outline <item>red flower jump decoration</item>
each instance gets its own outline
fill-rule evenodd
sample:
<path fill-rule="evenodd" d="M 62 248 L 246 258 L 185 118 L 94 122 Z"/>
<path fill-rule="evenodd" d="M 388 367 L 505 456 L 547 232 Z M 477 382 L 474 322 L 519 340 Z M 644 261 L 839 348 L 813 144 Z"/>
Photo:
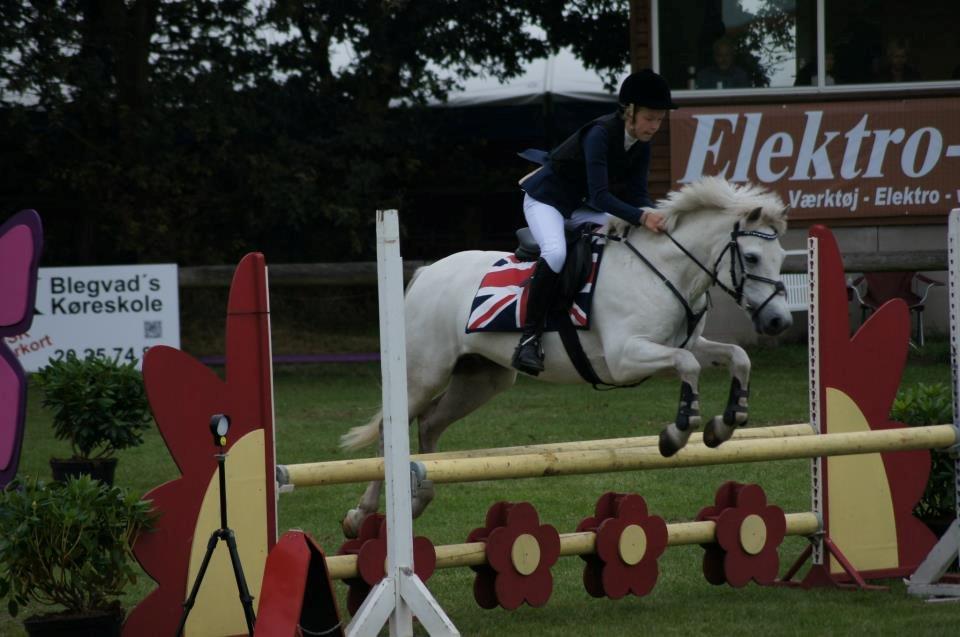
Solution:
<path fill-rule="evenodd" d="M 484 527 L 474 529 L 468 536 L 467 542 L 485 542 L 486 565 L 472 567 L 477 574 L 474 584 L 474 596 L 481 608 L 492 609 L 498 605 L 509 610 L 515 609 L 525 602 L 534 607 L 544 606 L 551 594 L 553 582 L 551 568 L 559 558 L 560 544 L 559 534 L 553 526 L 541 525 L 535 508 L 529 503 L 498 502 L 491 506 L 487 513 Z"/>
<path fill-rule="evenodd" d="M 594 597 L 606 596 L 612 599 L 619 599 L 630 593 L 639 596 L 647 595 L 653 588 L 659 573 L 657 561 L 666 549 L 668 536 L 666 523 L 661 517 L 648 515 L 647 505 L 640 495 L 609 492 L 602 495 L 596 503 L 595 516 L 583 519 L 577 527 L 578 531 L 592 531 L 596 533 L 596 554 L 580 556 L 586 563 L 583 575 L 584 585 L 588 593 Z"/>
<path fill-rule="evenodd" d="M 783 510 L 777 506 L 767 505 L 766 495 L 759 485 L 746 485 L 731 481 L 723 484 L 716 493 L 715 506 L 703 508 L 697 516 L 697 521 L 710 520 L 716 523 L 716 542 L 704 545 L 705 551 L 703 568 L 706 579 L 716 585 L 727 583 L 734 587 L 742 587 L 752 580 L 761 585 L 768 585 L 774 582 L 778 572 L 779 562 L 777 549 L 784 539 L 786 531 L 786 520 Z"/>
<path fill-rule="evenodd" d="M 246 255 L 236 269 L 230 289 L 227 314 L 225 378 L 182 351 L 162 345 L 152 346 L 144 356 L 143 378 L 151 408 L 161 434 L 181 475 L 149 491 L 145 496 L 162 513 L 153 532 L 139 535 L 133 549 L 145 572 L 159 584 L 126 618 L 124 636 L 175 635 L 190 582 L 194 580 L 196 570 L 191 570 L 191 546 L 207 541 L 211 528 L 197 527 L 208 490 L 216 489 L 217 462 L 210 444 L 199 444 L 213 414 L 224 413 L 232 418 L 228 445 L 227 484 L 238 474 L 237 457 L 245 457 L 243 474 L 252 477 L 260 473 L 265 490 L 241 493 L 233 488 L 228 510 L 245 509 L 243 528 L 237 527 L 240 557 L 252 595 L 257 596 L 268 550 L 276 544 L 276 503 L 273 470 L 273 436 L 261 433 L 273 420 L 273 396 L 270 369 L 270 332 L 265 260 L 261 253 Z M 233 579 L 228 560 L 213 560 L 185 631 L 236 635 L 244 629 L 243 613 L 217 614 L 204 607 L 203 597 L 218 576 Z M 240 612 L 239 600 L 234 594 L 229 602 Z M 235 525 L 241 517 L 229 513 Z"/>
<path fill-rule="evenodd" d="M 373 587 L 386 576 L 387 538 L 385 515 L 379 513 L 368 516 L 362 524 L 357 538 L 345 542 L 338 551 L 338 555 L 357 555 L 358 577 L 345 579 L 349 588 L 347 602 L 348 610 L 351 615 L 355 614 Z M 436 564 L 436 553 L 432 542 L 424 537 L 415 537 L 413 541 L 414 563 L 414 571 L 423 582 L 427 581 L 434 571 Z"/>

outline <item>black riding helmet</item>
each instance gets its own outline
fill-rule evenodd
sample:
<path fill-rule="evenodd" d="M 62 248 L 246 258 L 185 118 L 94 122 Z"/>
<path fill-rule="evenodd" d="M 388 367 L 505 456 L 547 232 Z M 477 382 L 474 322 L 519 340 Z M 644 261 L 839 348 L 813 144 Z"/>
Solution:
<path fill-rule="evenodd" d="M 619 102 L 622 107 L 632 104 L 658 110 L 666 110 L 679 108 L 672 101 L 669 86 L 664 78 L 650 69 L 645 69 L 629 75 L 621 85 L 619 93 Z"/>

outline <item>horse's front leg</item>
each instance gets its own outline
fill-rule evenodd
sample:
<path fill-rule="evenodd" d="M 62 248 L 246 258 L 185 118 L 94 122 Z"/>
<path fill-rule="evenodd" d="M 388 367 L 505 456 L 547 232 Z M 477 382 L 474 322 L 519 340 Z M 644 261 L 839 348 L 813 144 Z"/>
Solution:
<path fill-rule="evenodd" d="M 691 349 L 702 366 L 726 364 L 730 372 L 731 382 L 727 405 L 723 414 L 713 417 L 704 430 L 703 441 L 709 447 L 716 447 L 732 437 L 735 429 L 746 424 L 748 419 L 749 380 L 751 365 L 749 358 L 745 351 L 739 346 L 711 341 L 703 338 L 697 338 Z"/>
<path fill-rule="evenodd" d="M 659 439 L 659 451 L 665 457 L 671 456 L 685 446 L 691 433 L 701 425 L 699 406 L 699 378 L 701 367 L 695 356 L 689 351 L 662 345 L 637 337 L 629 339 L 616 359 L 608 362 L 616 383 L 624 383 L 651 375 L 669 368 L 675 369 L 681 381 L 681 393 L 675 421 L 666 427 L 661 433 Z"/>

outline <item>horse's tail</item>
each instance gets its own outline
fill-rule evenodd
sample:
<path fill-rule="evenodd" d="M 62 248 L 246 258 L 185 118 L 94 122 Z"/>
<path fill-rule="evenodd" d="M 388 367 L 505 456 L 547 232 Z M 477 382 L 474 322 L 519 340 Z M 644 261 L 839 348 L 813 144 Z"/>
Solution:
<path fill-rule="evenodd" d="M 355 450 L 369 445 L 379 440 L 382 421 L 382 411 L 378 411 L 365 425 L 351 428 L 347 433 L 341 436 L 340 441 L 340 448 L 346 450 Z"/>
<path fill-rule="evenodd" d="M 356 450 L 370 445 L 379 440 L 383 420 L 382 411 L 378 411 L 365 425 L 351 428 L 347 433 L 341 436 L 340 441 L 340 448 L 346 450 Z M 406 287 L 405 292 L 409 290 L 426 266 L 421 266 L 416 269 Z"/>

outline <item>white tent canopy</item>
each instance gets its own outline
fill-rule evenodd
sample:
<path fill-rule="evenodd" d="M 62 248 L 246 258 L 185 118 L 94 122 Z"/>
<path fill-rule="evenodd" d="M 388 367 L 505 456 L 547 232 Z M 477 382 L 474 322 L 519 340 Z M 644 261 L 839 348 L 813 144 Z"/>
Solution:
<path fill-rule="evenodd" d="M 594 70 L 587 69 L 568 47 L 550 56 L 529 61 L 520 75 L 502 82 L 493 76 L 483 75 L 463 80 L 463 88 L 449 92 L 447 102 L 432 100 L 427 103 L 432 106 L 460 107 L 486 105 L 490 106 L 535 104 L 543 102 L 547 94 L 554 101 L 615 102 L 615 94 L 605 89 L 600 74 Z M 335 71 L 348 65 L 355 55 L 348 43 L 339 42 L 331 50 L 331 66 Z M 621 79 L 630 73 L 626 66 L 619 75 Z M 392 100 L 391 105 L 400 104 L 400 100 Z"/>
<path fill-rule="evenodd" d="M 542 102 L 545 95 L 550 94 L 553 100 L 608 102 L 615 100 L 615 95 L 604 88 L 602 79 L 596 71 L 585 68 L 580 60 L 576 58 L 570 49 L 563 49 L 555 55 L 530 61 L 521 75 L 502 82 L 492 77 L 475 77 L 464 81 L 464 89 L 450 92 L 446 105 L 453 107 L 485 105 L 522 105 Z M 629 71 L 624 68 L 623 77 Z M 443 105 L 438 101 L 434 105 Z"/>

